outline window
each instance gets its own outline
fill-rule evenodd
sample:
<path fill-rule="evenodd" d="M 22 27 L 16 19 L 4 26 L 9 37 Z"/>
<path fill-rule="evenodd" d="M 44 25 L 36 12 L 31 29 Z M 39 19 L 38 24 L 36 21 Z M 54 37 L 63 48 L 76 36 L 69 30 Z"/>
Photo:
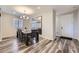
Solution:
<path fill-rule="evenodd" d="M 22 29 L 23 25 L 23 20 L 21 19 L 13 19 L 13 26 L 18 29 Z"/>

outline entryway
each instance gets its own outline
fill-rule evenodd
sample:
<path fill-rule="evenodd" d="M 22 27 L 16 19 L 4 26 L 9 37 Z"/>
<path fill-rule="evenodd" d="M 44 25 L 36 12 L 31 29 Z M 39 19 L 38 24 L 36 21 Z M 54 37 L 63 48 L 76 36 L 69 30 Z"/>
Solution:
<path fill-rule="evenodd" d="M 74 35 L 73 30 L 73 13 L 67 13 L 65 14 L 57 15 L 56 22 L 56 36 L 61 36 L 73 38 L 73 33 Z"/>

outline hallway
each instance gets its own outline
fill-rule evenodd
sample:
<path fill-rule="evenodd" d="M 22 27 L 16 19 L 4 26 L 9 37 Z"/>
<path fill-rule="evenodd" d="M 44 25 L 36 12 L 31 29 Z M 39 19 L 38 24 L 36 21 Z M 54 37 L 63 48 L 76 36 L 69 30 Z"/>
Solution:
<path fill-rule="evenodd" d="M 0 43 L 0 53 L 78 53 L 79 51 L 79 41 L 72 39 L 74 40 L 62 39 L 52 40 L 44 39 L 40 38 L 40 42 L 30 46 L 26 46 L 24 43 L 18 42 L 16 38 L 9 38 L 11 39 L 6 39 L 1 42 Z"/>

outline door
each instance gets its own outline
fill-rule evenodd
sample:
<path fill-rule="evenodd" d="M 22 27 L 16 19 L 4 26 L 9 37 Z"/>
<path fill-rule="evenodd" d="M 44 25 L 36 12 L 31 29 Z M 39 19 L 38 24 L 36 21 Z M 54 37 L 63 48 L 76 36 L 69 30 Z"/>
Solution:
<path fill-rule="evenodd" d="M 60 19 L 59 18 L 60 22 L 60 27 L 61 31 L 59 32 L 61 32 L 61 36 L 72 37 L 73 37 L 73 14 L 65 14 L 67 15 L 62 15 L 59 17 Z"/>

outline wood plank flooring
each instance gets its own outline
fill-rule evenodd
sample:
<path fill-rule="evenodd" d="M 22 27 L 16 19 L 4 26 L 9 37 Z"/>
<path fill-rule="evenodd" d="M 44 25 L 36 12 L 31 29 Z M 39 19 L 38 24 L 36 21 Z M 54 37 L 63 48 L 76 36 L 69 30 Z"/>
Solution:
<path fill-rule="evenodd" d="M 0 42 L 0 53 L 78 53 L 79 51 L 79 41 L 75 39 L 71 40 L 65 39 L 61 39 L 51 40 L 40 38 L 40 41 L 39 42 L 35 44 L 30 46 L 26 46 L 24 43 L 18 42 L 19 41 L 15 38 L 9 38 L 11 39 L 6 39 Z"/>

